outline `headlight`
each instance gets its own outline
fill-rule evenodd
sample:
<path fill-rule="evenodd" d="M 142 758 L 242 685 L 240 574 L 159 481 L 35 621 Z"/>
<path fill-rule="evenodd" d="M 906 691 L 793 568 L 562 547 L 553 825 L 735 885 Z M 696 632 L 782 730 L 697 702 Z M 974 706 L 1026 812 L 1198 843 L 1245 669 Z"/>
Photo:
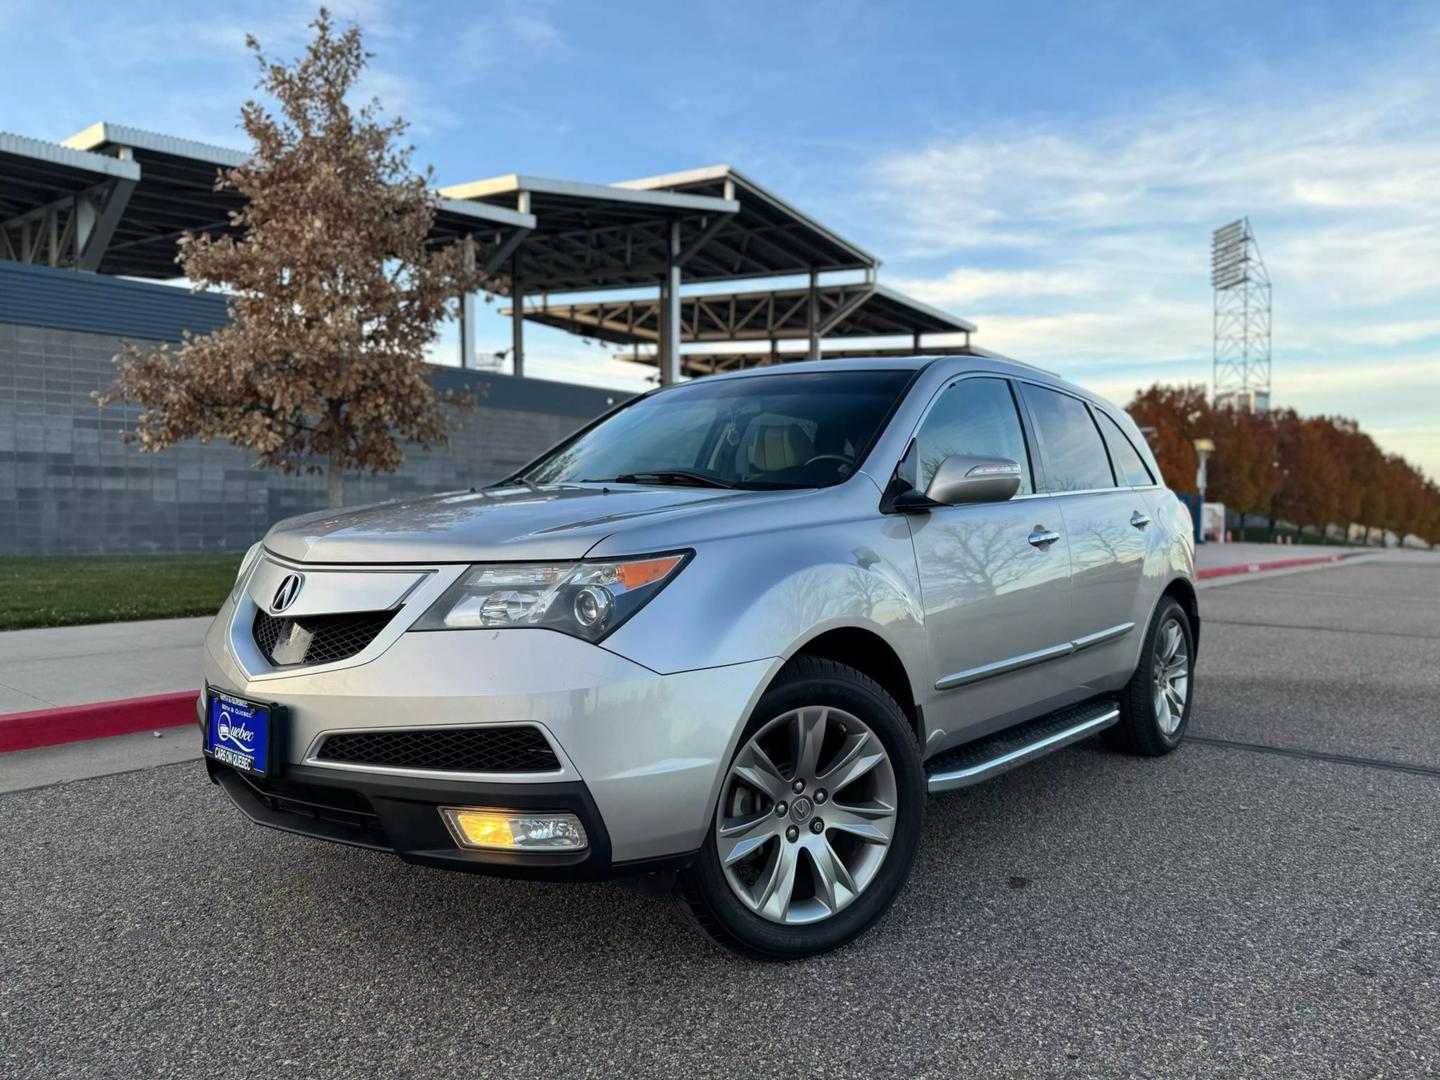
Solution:
<path fill-rule="evenodd" d="M 230 596 L 232 601 L 238 598 L 241 588 L 249 570 L 262 548 L 262 542 L 256 542 L 247 551 L 240 564 Z"/>
<path fill-rule="evenodd" d="M 672 579 L 690 556 L 684 552 L 622 560 L 532 564 L 485 564 L 472 566 L 411 628 L 417 630 L 541 627 L 557 630 L 594 642 L 603 638 L 639 610 Z"/>

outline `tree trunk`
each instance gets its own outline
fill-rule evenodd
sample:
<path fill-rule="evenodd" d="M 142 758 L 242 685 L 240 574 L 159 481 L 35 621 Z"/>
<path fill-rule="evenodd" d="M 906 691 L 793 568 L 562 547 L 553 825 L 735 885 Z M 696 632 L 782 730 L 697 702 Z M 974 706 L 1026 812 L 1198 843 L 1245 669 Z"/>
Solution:
<path fill-rule="evenodd" d="M 340 461 L 340 454 L 338 450 L 332 450 L 329 455 L 328 478 L 328 504 L 331 509 L 336 509 L 343 506 L 343 468 Z"/>

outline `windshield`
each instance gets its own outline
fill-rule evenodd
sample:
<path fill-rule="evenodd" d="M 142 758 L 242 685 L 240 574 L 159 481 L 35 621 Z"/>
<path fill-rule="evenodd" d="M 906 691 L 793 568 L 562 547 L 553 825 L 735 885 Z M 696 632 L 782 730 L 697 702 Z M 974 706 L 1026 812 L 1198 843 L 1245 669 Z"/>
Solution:
<path fill-rule="evenodd" d="M 859 465 L 912 372 L 897 370 L 780 374 L 729 380 L 696 380 L 636 401 L 531 467 L 522 479 L 537 484 L 563 482 L 619 482 L 660 483 L 764 489 L 830 486 L 848 478 Z"/>

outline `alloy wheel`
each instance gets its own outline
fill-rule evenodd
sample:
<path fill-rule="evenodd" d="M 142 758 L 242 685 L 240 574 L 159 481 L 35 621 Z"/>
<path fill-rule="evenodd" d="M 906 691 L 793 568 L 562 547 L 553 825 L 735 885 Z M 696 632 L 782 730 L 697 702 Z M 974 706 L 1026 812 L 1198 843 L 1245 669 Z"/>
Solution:
<path fill-rule="evenodd" d="M 1161 733 L 1168 738 L 1175 735 L 1183 719 L 1190 681 L 1189 657 L 1184 633 L 1177 619 L 1172 617 L 1166 620 L 1156 635 L 1153 660 L 1153 696 L 1155 717 Z"/>
<path fill-rule="evenodd" d="M 723 872 L 733 892 L 750 911 L 770 921 L 785 924 L 815 923 L 847 907 L 874 880 L 895 835 L 897 791 L 894 764 L 878 736 L 856 716 L 833 707 L 813 706 L 790 710 L 769 721 L 742 746 L 726 776 L 715 824 L 716 846 Z"/>

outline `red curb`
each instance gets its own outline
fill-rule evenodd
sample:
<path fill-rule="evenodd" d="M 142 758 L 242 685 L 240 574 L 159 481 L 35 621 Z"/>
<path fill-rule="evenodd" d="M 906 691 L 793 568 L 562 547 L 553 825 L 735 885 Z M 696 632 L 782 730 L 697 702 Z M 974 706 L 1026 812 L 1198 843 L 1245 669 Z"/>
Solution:
<path fill-rule="evenodd" d="M 1213 567 L 1196 570 L 1197 579 L 1203 579 L 1234 575 L 1337 562 L 1347 556 L 1335 553 L 1334 555 L 1276 560 L 1222 567 Z"/>
<path fill-rule="evenodd" d="M 195 703 L 198 691 L 182 692 L 0 715 L 0 753 L 196 723 Z"/>

